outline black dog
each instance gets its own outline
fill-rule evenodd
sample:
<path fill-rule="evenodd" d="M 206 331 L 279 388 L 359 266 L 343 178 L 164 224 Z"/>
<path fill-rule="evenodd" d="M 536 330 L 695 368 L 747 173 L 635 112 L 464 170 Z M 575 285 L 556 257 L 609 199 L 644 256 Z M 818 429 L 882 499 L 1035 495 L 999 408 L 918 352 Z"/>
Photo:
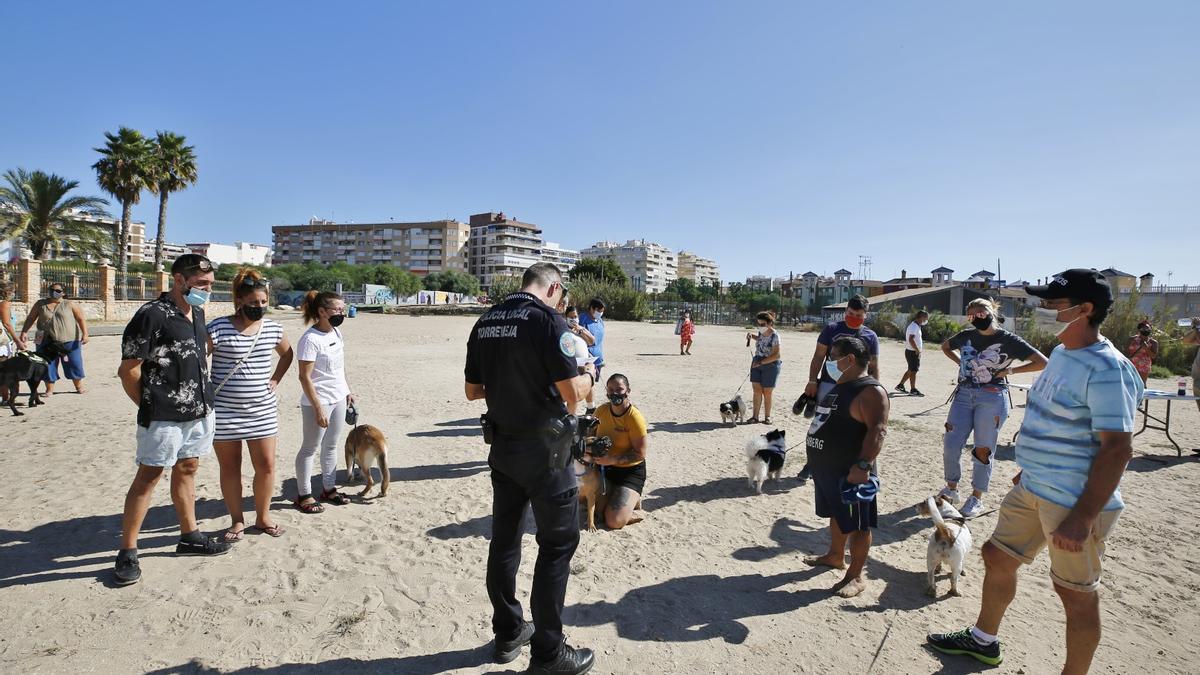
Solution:
<path fill-rule="evenodd" d="M 0 362 L 0 386 L 7 387 L 8 397 L 7 401 L 0 402 L 0 405 L 6 404 L 15 416 L 21 416 L 25 414 L 17 410 L 16 405 L 20 382 L 25 381 L 30 388 L 29 409 L 45 403 L 41 401 L 38 391 L 38 387 L 45 377 L 48 371 L 48 363 L 39 356 L 27 351 L 22 351 L 13 356 Z"/>

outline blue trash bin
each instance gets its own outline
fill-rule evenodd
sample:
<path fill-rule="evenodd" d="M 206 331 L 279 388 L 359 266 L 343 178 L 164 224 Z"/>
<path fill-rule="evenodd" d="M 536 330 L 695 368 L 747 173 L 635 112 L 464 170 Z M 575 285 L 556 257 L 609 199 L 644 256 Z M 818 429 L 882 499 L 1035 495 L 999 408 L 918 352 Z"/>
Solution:
<path fill-rule="evenodd" d="M 349 305 L 347 312 L 347 316 L 350 318 L 355 318 L 357 313 L 357 308 L 353 305 Z"/>

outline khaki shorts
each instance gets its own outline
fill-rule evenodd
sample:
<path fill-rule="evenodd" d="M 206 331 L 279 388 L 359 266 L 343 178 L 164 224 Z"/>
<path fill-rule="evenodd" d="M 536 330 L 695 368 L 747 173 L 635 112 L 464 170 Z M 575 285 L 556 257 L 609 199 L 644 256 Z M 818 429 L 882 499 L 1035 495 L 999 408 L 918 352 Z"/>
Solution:
<path fill-rule="evenodd" d="M 1019 483 L 1007 495 L 1000 506 L 998 520 L 990 541 L 996 547 L 1026 564 L 1030 564 L 1042 549 L 1051 541 L 1053 532 L 1069 513 L 1069 509 L 1034 495 Z M 1083 592 L 1096 592 L 1099 588 L 1106 539 L 1122 512 L 1118 510 L 1102 511 L 1092 529 L 1092 534 L 1080 552 L 1068 552 L 1049 545 L 1050 573 L 1053 582 L 1062 587 Z"/>

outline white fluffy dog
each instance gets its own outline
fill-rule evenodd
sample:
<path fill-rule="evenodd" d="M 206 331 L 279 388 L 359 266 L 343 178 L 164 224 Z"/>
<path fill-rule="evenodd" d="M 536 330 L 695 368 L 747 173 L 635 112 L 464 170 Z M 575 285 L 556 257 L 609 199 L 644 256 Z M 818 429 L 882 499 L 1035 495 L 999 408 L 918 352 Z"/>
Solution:
<path fill-rule="evenodd" d="M 786 431 L 777 429 L 764 434 L 755 436 L 750 439 L 746 446 L 748 485 L 760 495 L 762 491 L 762 485 L 767 479 L 778 480 L 783 468 L 787 451 L 785 439 Z"/>
<path fill-rule="evenodd" d="M 917 506 L 919 513 L 929 517 L 934 521 L 935 530 L 930 535 L 927 551 L 927 596 L 936 597 L 935 573 L 939 570 L 943 562 L 947 562 L 950 568 L 951 596 L 960 596 L 957 586 L 959 576 L 965 574 L 963 570 L 966 559 L 971 549 L 971 536 L 963 517 L 954 506 L 942 497 L 938 496 L 928 498 Z"/>

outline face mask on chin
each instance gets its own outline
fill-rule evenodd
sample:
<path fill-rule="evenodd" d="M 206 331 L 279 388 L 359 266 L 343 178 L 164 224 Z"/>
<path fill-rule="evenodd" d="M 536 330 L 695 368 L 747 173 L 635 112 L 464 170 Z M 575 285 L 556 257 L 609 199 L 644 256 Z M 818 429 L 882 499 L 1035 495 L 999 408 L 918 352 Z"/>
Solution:
<path fill-rule="evenodd" d="M 1079 305 L 1075 305 L 1070 307 L 1059 310 L 1039 307 L 1034 308 L 1035 316 L 1039 324 L 1050 326 L 1054 327 L 1056 337 L 1060 337 L 1074 322 L 1086 317 L 1083 316 L 1077 317 L 1069 321 L 1061 321 L 1058 317 L 1061 313 L 1069 310 L 1076 309 Z"/>

